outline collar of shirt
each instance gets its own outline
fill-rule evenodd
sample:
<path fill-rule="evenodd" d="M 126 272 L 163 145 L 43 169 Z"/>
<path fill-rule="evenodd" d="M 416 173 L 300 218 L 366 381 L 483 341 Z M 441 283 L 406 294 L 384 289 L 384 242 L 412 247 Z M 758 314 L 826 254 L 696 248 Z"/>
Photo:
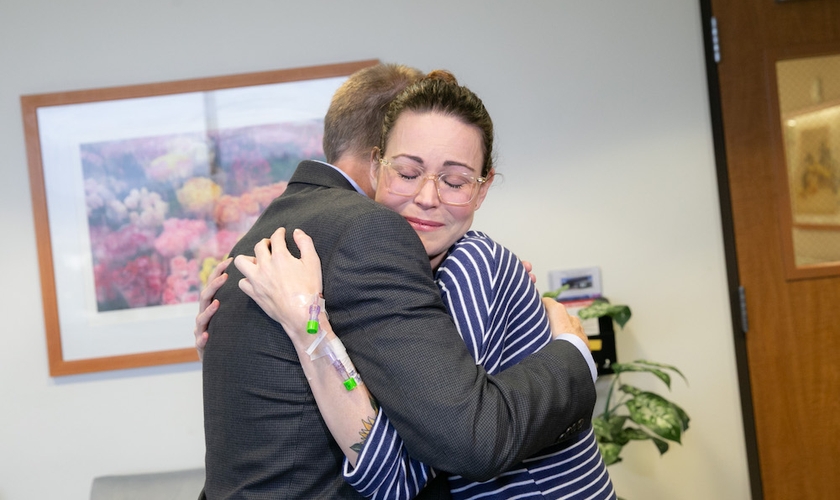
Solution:
<path fill-rule="evenodd" d="M 334 169 L 338 172 L 349 181 L 356 191 L 366 197 L 367 195 L 354 180 L 350 177 L 343 171 L 337 167 L 329 163 L 317 160 L 313 160 L 330 167 Z"/>

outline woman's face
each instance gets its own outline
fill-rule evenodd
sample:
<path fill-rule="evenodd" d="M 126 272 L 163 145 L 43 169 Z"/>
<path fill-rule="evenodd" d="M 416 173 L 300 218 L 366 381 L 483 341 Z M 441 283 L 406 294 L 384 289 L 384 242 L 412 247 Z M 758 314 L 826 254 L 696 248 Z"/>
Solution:
<path fill-rule="evenodd" d="M 393 165 L 397 164 L 421 169 L 422 175 L 453 174 L 468 174 L 475 178 L 480 178 L 483 161 L 481 134 L 477 127 L 465 124 L 455 118 L 435 112 L 418 113 L 406 111 L 395 122 L 382 157 Z M 449 247 L 465 234 L 472 224 L 474 213 L 480 206 L 492 181 L 492 173 L 486 182 L 475 188 L 478 192 L 472 201 L 462 207 L 440 203 L 435 182 L 430 179 L 424 181 L 418 193 L 412 197 L 389 192 L 388 167 L 381 165 L 375 157 L 371 163 L 371 173 L 373 185 L 376 191 L 375 200 L 397 212 L 405 218 L 418 234 L 426 250 L 434 269 L 441 263 Z"/>

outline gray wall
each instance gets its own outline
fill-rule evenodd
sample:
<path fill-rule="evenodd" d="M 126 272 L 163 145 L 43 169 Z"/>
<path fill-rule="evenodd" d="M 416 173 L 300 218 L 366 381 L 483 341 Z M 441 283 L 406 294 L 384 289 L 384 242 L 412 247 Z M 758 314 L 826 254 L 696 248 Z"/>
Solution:
<path fill-rule="evenodd" d="M 0 0 L 0 169 L 0 223 L 5 286 L 0 291 L 4 346 L 0 354 L 0 499 L 60 498 L 85 499 L 93 476 L 195 467 L 204 462 L 200 366 L 192 364 L 56 378 L 49 376 L 19 95 L 174 80 L 375 58 L 429 69 L 446 67 L 483 97 L 497 124 L 499 167 L 505 178 L 494 186 L 474 224 L 535 264 L 541 289 L 546 289 L 548 270 L 601 265 L 606 293 L 614 302 L 631 304 L 635 316 L 619 336 L 619 356 L 624 360 L 643 358 L 677 364 L 689 378 L 690 387 L 676 380 L 671 394 L 693 418 L 684 442 L 662 457 L 647 443 L 628 447 L 625 462 L 610 468 L 620 495 L 638 499 L 738 499 L 750 497 L 727 296 L 698 3 L 687 0 L 498 1 L 432 0 L 420 3 L 361 0 L 356 2 L 243 0 L 238 2 L 182 0 L 106 1 Z"/>

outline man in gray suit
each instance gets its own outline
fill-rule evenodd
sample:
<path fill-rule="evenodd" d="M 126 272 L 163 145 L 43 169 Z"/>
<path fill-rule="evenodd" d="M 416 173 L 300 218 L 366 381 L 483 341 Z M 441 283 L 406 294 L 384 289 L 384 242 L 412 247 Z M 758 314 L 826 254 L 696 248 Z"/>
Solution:
<path fill-rule="evenodd" d="M 274 201 L 230 253 L 253 255 L 254 244 L 285 226 L 291 251 L 300 256 L 290 234 L 299 227 L 312 237 L 322 262 L 323 293 L 332 324 L 361 374 L 414 457 L 438 469 L 478 480 L 490 479 L 539 450 L 562 439 L 589 424 L 596 397 L 588 360 L 572 343 L 558 340 L 499 376 L 490 376 L 472 359 L 439 297 L 425 250 L 412 228 L 396 213 L 359 194 L 373 194 L 368 175 L 371 145 L 378 143 L 379 128 L 387 105 L 406 85 L 421 76 L 418 71 L 401 66 L 379 65 L 354 73 L 336 94 L 325 119 L 324 150 L 330 164 L 304 160 L 293 175 L 285 193 Z M 270 318 L 237 287 L 242 274 L 231 265 L 227 281 L 215 295 L 221 303 L 210 324 L 203 365 L 206 451 L 206 498 L 278 499 L 283 498 L 359 498 L 341 478 L 342 453 L 320 416 L 292 344 L 280 325 Z M 444 480 L 421 495 L 448 494 Z"/>

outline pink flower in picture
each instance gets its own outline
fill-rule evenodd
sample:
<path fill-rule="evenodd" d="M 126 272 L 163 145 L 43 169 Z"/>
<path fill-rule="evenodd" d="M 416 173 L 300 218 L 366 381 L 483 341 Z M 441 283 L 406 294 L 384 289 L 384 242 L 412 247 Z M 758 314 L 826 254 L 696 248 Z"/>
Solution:
<path fill-rule="evenodd" d="M 111 272 L 110 281 L 113 287 L 130 308 L 143 307 L 160 304 L 165 278 L 164 266 L 156 256 L 142 256 L 127 263 L 124 267 L 116 269 Z"/>
<path fill-rule="evenodd" d="M 118 294 L 111 281 L 111 270 L 106 263 L 98 263 L 93 267 L 97 302 L 101 303 L 108 303 L 116 299 Z"/>
<path fill-rule="evenodd" d="M 184 254 L 188 251 L 193 251 L 201 245 L 202 240 L 206 237 L 208 229 L 207 224 L 204 220 L 184 219 L 166 219 L 163 224 L 163 232 L 155 239 L 154 246 L 158 253 L 164 257 L 169 258 Z"/>
<path fill-rule="evenodd" d="M 220 198 L 215 208 L 214 213 L 215 221 L 218 227 L 243 233 L 251 227 L 265 207 L 261 205 L 258 198 L 250 193 L 246 193 L 237 197 L 235 196 L 225 195 Z"/>
<path fill-rule="evenodd" d="M 221 230 L 216 233 L 215 241 L 216 243 L 216 255 L 223 256 L 228 255 L 244 233 L 240 233 L 226 230 Z"/>
<path fill-rule="evenodd" d="M 249 192 L 247 192 L 242 194 L 239 198 L 239 203 L 240 209 L 243 214 L 252 216 L 260 214 L 261 208 L 258 199 Z"/>
<path fill-rule="evenodd" d="M 220 229 L 211 237 L 206 239 L 202 247 L 198 250 L 197 255 L 200 260 L 211 258 L 219 260 L 224 256 L 228 254 L 244 233 L 239 231 L 234 231 L 226 229 Z"/>
<path fill-rule="evenodd" d="M 238 192 L 244 192 L 260 185 L 264 184 L 270 180 L 271 165 L 267 161 L 255 151 L 243 152 L 243 156 L 236 159 L 231 163 L 230 169 L 231 175 L 234 185 Z"/>
<path fill-rule="evenodd" d="M 317 158 L 323 156 L 323 133 L 306 137 L 301 145 L 301 155 L 306 158 Z"/>
<path fill-rule="evenodd" d="M 116 263 L 120 266 L 138 254 L 147 252 L 153 248 L 155 237 L 155 232 L 149 229 L 132 225 L 127 225 L 113 232 L 106 226 L 94 226 L 90 228 L 91 247 L 95 263 Z"/>
<path fill-rule="evenodd" d="M 166 286 L 163 292 L 162 299 L 162 304 L 174 304 L 198 301 L 198 297 L 201 285 L 199 274 L 199 264 L 197 259 L 192 259 L 188 260 L 182 256 L 177 256 L 170 260 L 170 273 L 166 280 Z"/>
<path fill-rule="evenodd" d="M 240 208 L 238 197 L 228 195 L 224 195 L 219 198 L 214 210 L 214 218 L 217 225 L 221 227 L 236 226 L 244 218 Z"/>
<path fill-rule="evenodd" d="M 256 187 L 251 192 L 252 196 L 258 201 L 261 210 L 264 210 L 274 199 L 282 194 L 286 190 L 288 183 L 287 181 L 281 181 L 269 185 Z"/>

